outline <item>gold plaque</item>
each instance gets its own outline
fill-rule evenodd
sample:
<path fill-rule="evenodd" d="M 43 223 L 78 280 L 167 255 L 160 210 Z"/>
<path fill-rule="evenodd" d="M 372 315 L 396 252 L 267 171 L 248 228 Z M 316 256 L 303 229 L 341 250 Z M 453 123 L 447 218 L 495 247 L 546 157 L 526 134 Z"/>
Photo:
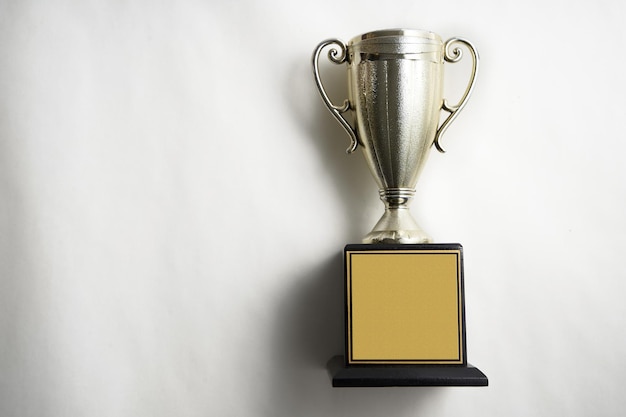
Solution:
<path fill-rule="evenodd" d="M 460 245 L 431 245 L 426 249 L 364 250 L 347 248 L 345 253 L 346 271 L 346 290 L 347 364 L 465 364 L 463 295 L 462 278 L 462 250 Z"/>

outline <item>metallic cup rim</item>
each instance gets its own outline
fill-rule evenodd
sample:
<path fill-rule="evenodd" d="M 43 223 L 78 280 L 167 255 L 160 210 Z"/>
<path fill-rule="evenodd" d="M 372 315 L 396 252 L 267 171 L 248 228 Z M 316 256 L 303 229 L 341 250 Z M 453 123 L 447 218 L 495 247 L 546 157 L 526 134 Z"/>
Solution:
<path fill-rule="evenodd" d="M 440 36 L 435 33 L 429 31 L 414 29 L 388 29 L 382 30 L 372 31 L 352 38 L 349 42 L 350 46 L 361 43 L 392 43 L 396 44 L 415 43 L 436 43 L 441 44 L 442 40 Z"/>

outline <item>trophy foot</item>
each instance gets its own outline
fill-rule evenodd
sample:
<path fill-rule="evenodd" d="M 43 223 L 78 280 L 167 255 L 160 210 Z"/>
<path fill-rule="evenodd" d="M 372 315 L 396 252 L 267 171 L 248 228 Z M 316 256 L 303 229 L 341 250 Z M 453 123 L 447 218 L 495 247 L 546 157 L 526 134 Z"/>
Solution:
<path fill-rule="evenodd" d="M 391 244 L 398 243 L 403 244 L 432 243 L 432 238 L 420 228 L 412 217 L 407 208 L 397 208 L 395 209 L 387 209 L 379 221 L 370 233 L 363 239 L 363 243 L 369 244 L 378 243 L 387 243 Z"/>
<path fill-rule="evenodd" d="M 412 230 L 408 231 L 404 230 L 400 231 L 391 231 L 372 231 L 363 239 L 363 243 L 370 244 L 398 244 L 396 243 L 406 244 L 432 243 L 432 239 L 428 236 L 421 230 Z"/>

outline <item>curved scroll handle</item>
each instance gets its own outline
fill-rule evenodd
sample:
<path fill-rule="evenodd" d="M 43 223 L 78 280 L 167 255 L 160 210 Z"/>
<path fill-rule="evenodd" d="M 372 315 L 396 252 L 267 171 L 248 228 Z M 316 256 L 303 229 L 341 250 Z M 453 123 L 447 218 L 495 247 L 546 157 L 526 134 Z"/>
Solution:
<path fill-rule="evenodd" d="M 455 105 L 450 105 L 446 99 L 443 100 L 442 109 L 450 113 L 438 129 L 434 139 L 434 145 L 440 153 L 445 153 L 439 142 L 441 137 L 448 127 L 451 122 L 456 118 L 458 114 L 464 107 L 468 98 L 473 90 L 478 69 L 478 63 L 479 59 L 478 54 L 474 46 L 467 40 L 460 38 L 451 38 L 444 43 L 444 58 L 446 62 L 454 63 L 459 61 L 462 57 L 462 50 L 457 47 L 451 50 L 451 45 L 459 43 L 465 45 L 471 53 L 473 62 L 471 75 L 468 86 L 459 102 Z"/>
<path fill-rule="evenodd" d="M 333 48 L 329 50 L 328 57 L 334 64 L 341 64 L 347 61 L 347 45 L 342 41 L 338 39 L 329 39 L 320 43 L 315 50 L 312 59 L 314 74 L 316 83 L 322 99 L 332 114 L 346 131 L 349 135 L 351 140 L 351 145 L 345 152 L 352 153 L 356 150 L 358 142 L 356 132 L 341 114 L 349 110 L 350 106 L 348 99 L 344 100 L 343 104 L 339 106 L 334 105 L 330 100 L 322 84 L 319 72 L 319 57 L 322 50 L 329 45 L 333 44 L 339 46 L 340 50 Z"/>

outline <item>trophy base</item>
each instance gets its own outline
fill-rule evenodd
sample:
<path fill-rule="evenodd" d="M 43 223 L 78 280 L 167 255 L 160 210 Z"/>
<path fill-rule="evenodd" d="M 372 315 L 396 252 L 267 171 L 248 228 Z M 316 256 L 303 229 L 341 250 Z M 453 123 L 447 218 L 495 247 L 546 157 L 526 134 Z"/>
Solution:
<path fill-rule="evenodd" d="M 463 249 L 459 243 L 434 244 L 390 245 L 349 244 L 344 248 L 345 298 L 345 354 L 332 359 L 328 364 L 334 387 L 436 386 L 488 386 L 488 379 L 480 370 L 468 364 L 466 350 L 463 265 Z"/>
<path fill-rule="evenodd" d="M 381 387 L 404 386 L 488 386 L 488 379 L 484 373 L 472 365 L 458 366 L 434 365 L 409 365 L 367 366 L 363 365 L 353 366 L 345 365 L 344 356 L 335 356 L 328 363 L 328 369 L 332 377 L 332 387 Z"/>

